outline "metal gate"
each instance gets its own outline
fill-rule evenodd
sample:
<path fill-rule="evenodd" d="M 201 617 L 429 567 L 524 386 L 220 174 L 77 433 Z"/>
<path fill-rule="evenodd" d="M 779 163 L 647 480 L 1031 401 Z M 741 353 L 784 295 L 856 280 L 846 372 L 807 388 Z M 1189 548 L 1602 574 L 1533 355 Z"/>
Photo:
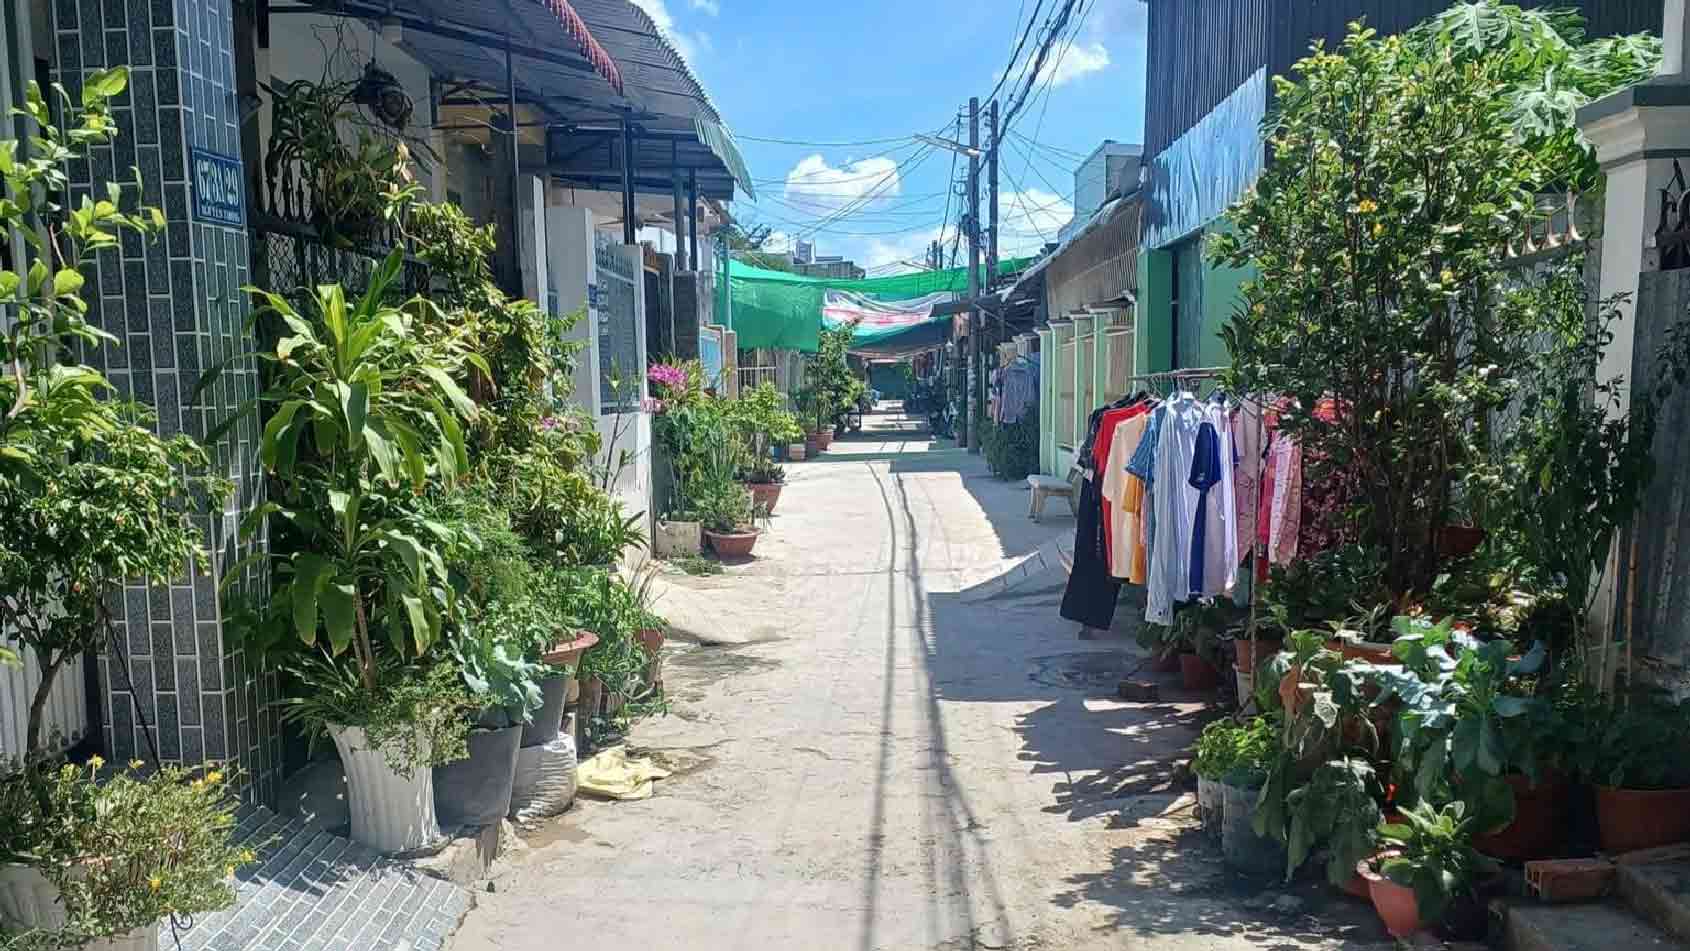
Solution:
<path fill-rule="evenodd" d="M 83 660 L 79 658 L 60 668 L 44 711 L 43 740 L 48 749 L 65 749 L 81 740 L 89 731 L 88 703 Z M 20 651 L 23 656 L 23 668 L 0 667 L 0 767 L 24 755 L 30 704 L 40 683 L 40 668 L 32 652 L 26 648 Z"/>
<path fill-rule="evenodd" d="M 1635 593 L 1622 590 L 1620 604 L 1631 603 L 1629 628 L 1638 656 L 1683 669 L 1690 660 L 1690 557 L 1681 560 L 1676 555 L 1681 542 L 1690 541 L 1690 440 L 1683 437 L 1690 429 L 1690 388 L 1678 387 L 1661 408 L 1654 448 L 1656 474 L 1634 522 L 1636 557 Z M 1635 318 L 1632 380 L 1634 389 L 1655 379 L 1658 353 L 1670 328 L 1683 318 L 1690 306 L 1690 269 L 1641 273 Z M 1627 565 L 1624 546 L 1620 564 Z M 1624 623 L 1626 611 L 1622 608 L 1620 621 Z"/>
<path fill-rule="evenodd" d="M 643 363 L 638 348 L 638 300 L 635 282 L 641 279 L 640 267 L 618 252 L 621 247 L 602 232 L 597 232 L 595 242 L 598 293 L 597 312 L 598 323 L 600 412 L 604 416 L 637 408 L 642 390 Z"/>

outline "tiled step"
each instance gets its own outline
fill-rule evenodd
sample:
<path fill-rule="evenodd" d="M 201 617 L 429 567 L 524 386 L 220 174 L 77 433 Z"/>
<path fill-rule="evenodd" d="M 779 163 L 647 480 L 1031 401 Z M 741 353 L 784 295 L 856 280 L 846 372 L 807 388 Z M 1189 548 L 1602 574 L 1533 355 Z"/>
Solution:
<path fill-rule="evenodd" d="M 1690 857 L 1681 852 L 1678 856 L 1657 862 L 1643 863 L 1621 861 L 1617 870 L 1617 891 L 1626 903 L 1658 927 L 1681 941 L 1690 942 Z"/>
<path fill-rule="evenodd" d="M 1517 904 L 1508 909 L 1506 951 L 1672 951 L 1681 951 L 1690 948 L 1616 902 L 1552 905 L 1529 903 Z"/>
<path fill-rule="evenodd" d="M 243 811 L 236 837 L 252 844 L 260 859 L 240 873 L 235 906 L 197 919 L 180 935 L 182 951 L 394 951 L 402 947 L 417 951 L 438 951 L 473 903 L 469 890 L 385 857 L 341 837 L 307 829 L 303 822 L 284 820 L 264 808 Z M 172 945 L 169 923 L 165 925 L 162 945 Z"/>

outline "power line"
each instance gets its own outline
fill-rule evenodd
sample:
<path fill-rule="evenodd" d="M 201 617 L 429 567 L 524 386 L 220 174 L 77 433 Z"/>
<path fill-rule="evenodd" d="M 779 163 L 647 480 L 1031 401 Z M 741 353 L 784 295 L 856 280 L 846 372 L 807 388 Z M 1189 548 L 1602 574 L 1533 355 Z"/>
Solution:
<path fill-rule="evenodd" d="M 887 172 L 883 180 L 865 191 L 865 193 L 832 215 L 806 230 L 806 234 L 813 234 L 861 207 L 868 202 L 880 197 L 880 191 L 892 182 L 897 181 L 910 169 L 917 166 L 931 156 L 934 150 L 933 146 L 927 144 L 923 149 L 914 154 L 898 166 Z"/>
<path fill-rule="evenodd" d="M 757 142 L 818 148 L 834 148 L 857 147 L 904 142 L 914 139 L 911 135 L 851 141 L 813 141 L 787 138 L 754 136 L 735 133 L 735 139 Z"/>
<path fill-rule="evenodd" d="M 1021 54 L 1043 7 L 1045 0 L 1038 0 L 1037 4 L 1022 29 L 1020 35 L 1013 48 L 1009 60 L 991 91 L 981 98 L 983 102 L 995 98 L 1021 58 Z M 1025 0 L 1022 0 L 1022 9 L 1025 5 Z M 1017 23 L 1020 15 L 1018 11 Z"/>
<path fill-rule="evenodd" d="M 1077 161 L 1082 161 L 1086 159 L 1087 155 L 1037 140 L 1019 131 L 1012 131 L 1011 134 L 1025 145 L 1050 154 L 1057 157 Z"/>
<path fill-rule="evenodd" d="M 1046 23 L 1048 30 L 1043 37 L 1036 53 L 1032 58 L 1029 68 L 1024 72 L 1019 92 L 1013 96 L 997 135 L 1000 140 L 1019 114 L 1034 84 L 1042 73 L 1045 61 L 1060 36 L 1066 29 L 1078 0 L 1063 0 L 1063 5 Z"/>

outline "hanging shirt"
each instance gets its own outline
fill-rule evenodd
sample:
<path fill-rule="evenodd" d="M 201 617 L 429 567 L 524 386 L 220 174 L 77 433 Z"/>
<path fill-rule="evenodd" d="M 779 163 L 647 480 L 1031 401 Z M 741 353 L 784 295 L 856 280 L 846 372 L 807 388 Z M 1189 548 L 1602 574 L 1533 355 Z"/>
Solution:
<path fill-rule="evenodd" d="M 1127 472 L 1127 464 L 1142 438 L 1151 416 L 1147 410 L 1135 414 L 1118 424 L 1112 438 L 1109 457 L 1103 469 L 1102 492 L 1108 501 L 1111 518 L 1110 569 L 1113 577 L 1130 581 L 1133 557 L 1143 552 L 1137 523 L 1142 503 L 1142 481 Z"/>
<path fill-rule="evenodd" d="M 1264 484 L 1263 433 L 1260 404 L 1246 399 L 1231 416 L 1231 430 L 1238 459 L 1235 469 L 1234 488 L 1236 500 L 1236 541 L 1238 558 L 1241 562 L 1253 552 L 1257 535 L 1256 529 L 1261 499 L 1266 492 Z"/>
<path fill-rule="evenodd" d="M 1206 421 L 1200 425 L 1195 443 L 1191 468 L 1187 480 L 1189 486 L 1197 490 L 1198 499 L 1188 560 L 1188 589 L 1184 600 L 1202 597 L 1205 590 L 1204 576 L 1205 554 L 1212 526 L 1208 517 L 1210 491 L 1220 484 L 1222 466 L 1219 436 L 1212 422 Z"/>
<path fill-rule="evenodd" d="M 1158 446 L 1164 413 L 1159 405 L 1149 415 L 1145 432 L 1131 456 L 1127 468 L 1128 473 L 1142 482 L 1142 492 L 1136 501 L 1141 516 L 1138 523 L 1140 531 L 1139 543 L 1143 549 L 1141 557 L 1144 563 L 1138 571 L 1136 578 L 1129 576 L 1136 584 L 1148 584 L 1148 565 L 1152 558 L 1155 532 L 1154 479 Z"/>
<path fill-rule="evenodd" d="M 1114 445 L 1116 433 L 1122 423 L 1148 412 L 1147 404 L 1139 403 L 1123 408 L 1111 408 L 1104 412 L 1093 448 L 1093 469 L 1101 474 L 1102 520 L 1107 558 L 1111 564 L 1114 556 L 1107 554 L 1113 551 L 1116 544 L 1114 533 L 1116 515 L 1115 510 L 1120 497 L 1118 483 L 1114 494 L 1110 492 L 1110 474 L 1107 468 Z"/>
<path fill-rule="evenodd" d="M 1206 406 L 1209 428 L 1213 435 L 1216 467 L 1210 475 L 1212 482 L 1203 492 L 1199 519 L 1204 528 L 1204 541 L 1201 547 L 1203 570 L 1201 580 L 1194 576 L 1192 586 L 1193 596 L 1212 597 L 1230 594 L 1235 586 L 1237 574 L 1236 483 L 1234 476 L 1237 461 L 1230 426 L 1230 405 L 1226 400 L 1217 398 Z"/>
<path fill-rule="evenodd" d="M 1182 394 L 1162 408 L 1163 419 L 1159 433 L 1151 499 L 1156 525 L 1149 562 L 1146 621 L 1167 626 L 1173 621 L 1173 603 L 1188 599 L 1190 591 L 1190 552 L 1198 514 L 1199 492 L 1189 482 L 1200 429 L 1209 419 L 1205 407 L 1191 394 Z"/>

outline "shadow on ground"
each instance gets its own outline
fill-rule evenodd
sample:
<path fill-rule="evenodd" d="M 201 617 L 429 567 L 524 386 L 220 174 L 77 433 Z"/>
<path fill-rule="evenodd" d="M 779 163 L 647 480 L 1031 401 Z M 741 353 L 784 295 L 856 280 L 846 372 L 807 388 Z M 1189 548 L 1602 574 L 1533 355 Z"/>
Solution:
<path fill-rule="evenodd" d="M 927 700 L 930 747 L 949 815 L 937 826 L 956 840 L 950 845 L 986 855 L 978 834 L 969 792 L 950 772 L 951 754 L 941 704 L 1035 702 L 1012 725 L 1024 769 L 1050 778 L 1049 798 L 1042 811 L 1076 822 L 1094 822 L 1110 843 L 1107 868 L 1072 874 L 1053 892 L 1052 905 L 1066 910 L 1086 906 L 1104 934 L 1184 937 L 1181 948 L 1220 937 L 1275 951 L 1344 944 L 1376 945 L 1385 939 L 1369 907 L 1335 896 L 1317 881 L 1288 886 L 1238 880 L 1225 871 L 1218 844 L 1201 832 L 1191 811 L 1193 783 L 1187 768 L 1190 746 L 1204 723 L 1220 714 L 1213 695 L 1182 691 L 1178 675 L 1154 674 L 1129 636 L 1142 602 L 1123 604 L 1115 632 L 1099 641 L 1080 641 L 1077 626 L 1058 617 L 1061 575 L 984 602 L 968 602 L 959 594 L 930 592 L 922 583 L 919 540 L 909 498 L 920 478 L 953 468 L 987 516 L 1006 554 L 1025 548 L 1026 530 L 1002 495 L 1015 489 L 989 476 L 982 461 L 953 449 L 891 454 L 890 471 L 878 480 L 884 508 L 915 590 L 914 616 L 903 625 L 889 617 L 889 631 L 912 626 L 922 637 L 931 695 Z M 1119 701 L 1116 684 L 1128 677 L 1156 682 L 1160 699 L 1146 704 Z M 985 911 L 1005 914 L 988 867 Z M 1002 664 L 1005 653 L 1025 657 L 1024 667 Z M 1274 910 L 1268 903 L 1291 895 Z"/>

